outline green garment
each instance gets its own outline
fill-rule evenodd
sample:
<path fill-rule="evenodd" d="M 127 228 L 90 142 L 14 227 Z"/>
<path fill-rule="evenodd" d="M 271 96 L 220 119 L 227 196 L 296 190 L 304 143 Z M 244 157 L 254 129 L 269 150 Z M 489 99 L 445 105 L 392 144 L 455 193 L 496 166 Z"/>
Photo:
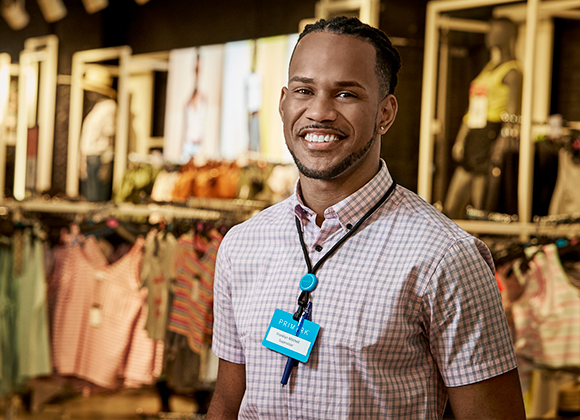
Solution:
<path fill-rule="evenodd" d="M 24 262 L 21 275 L 14 275 L 14 283 L 17 287 L 16 296 L 17 309 L 16 314 L 16 340 L 18 359 L 18 369 L 17 380 L 19 385 L 24 384 L 26 380 L 38 376 L 51 374 L 48 320 L 48 309 L 46 295 L 46 282 L 44 264 L 43 243 L 28 232 L 24 236 L 24 245 L 23 250 Z"/>
<path fill-rule="evenodd" d="M 16 384 L 16 344 L 14 339 L 15 331 L 16 306 L 14 300 L 14 287 L 15 283 L 12 276 L 13 270 L 13 256 L 11 248 L 3 244 L 0 244 L 0 396 L 4 395 L 12 391 Z"/>

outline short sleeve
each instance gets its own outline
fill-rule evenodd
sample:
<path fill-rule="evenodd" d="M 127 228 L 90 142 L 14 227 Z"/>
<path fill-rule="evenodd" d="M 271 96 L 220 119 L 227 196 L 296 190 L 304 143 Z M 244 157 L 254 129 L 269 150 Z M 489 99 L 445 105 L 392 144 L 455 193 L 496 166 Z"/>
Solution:
<path fill-rule="evenodd" d="M 501 302 L 501 296 L 494 275 L 493 262 L 487 248 L 482 242 L 475 238 L 464 238 L 451 245 L 436 268 L 424 295 L 425 320 L 432 354 L 438 366 L 446 387 L 454 387 L 479 382 L 501 374 L 513 369 L 517 366 L 506 318 Z"/>
<path fill-rule="evenodd" d="M 212 343 L 212 350 L 217 357 L 234 363 L 245 364 L 245 358 L 242 345 L 239 338 L 234 315 L 231 290 L 232 274 L 231 262 L 228 256 L 227 250 L 228 246 L 227 234 L 218 251 L 214 281 L 214 321 Z"/>

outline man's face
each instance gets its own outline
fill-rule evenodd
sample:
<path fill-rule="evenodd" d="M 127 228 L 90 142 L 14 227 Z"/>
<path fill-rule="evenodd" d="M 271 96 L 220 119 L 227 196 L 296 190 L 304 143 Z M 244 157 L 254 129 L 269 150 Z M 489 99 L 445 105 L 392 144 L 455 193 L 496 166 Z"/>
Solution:
<path fill-rule="evenodd" d="M 286 143 L 301 173 L 309 178 L 322 179 L 331 179 L 343 174 L 356 172 L 357 168 L 378 159 L 380 152 L 377 129 L 384 119 L 384 99 L 379 97 L 379 84 L 375 71 L 375 51 L 373 46 L 355 37 L 321 32 L 314 32 L 304 37 L 295 50 L 289 69 L 289 82 L 287 88 L 283 88 L 280 103 L 280 113 L 283 121 Z"/>

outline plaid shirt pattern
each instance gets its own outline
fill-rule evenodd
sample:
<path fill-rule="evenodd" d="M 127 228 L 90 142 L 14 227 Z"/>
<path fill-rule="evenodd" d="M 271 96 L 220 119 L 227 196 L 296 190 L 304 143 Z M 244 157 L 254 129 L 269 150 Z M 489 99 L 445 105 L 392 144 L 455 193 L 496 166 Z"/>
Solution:
<path fill-rule="evenodd" d="M 299 216 L 311 260 L 314 265 L 386 191 L 393 181 L 383 161 L 381 170 L 368 184 L 347 198 L 326 210 L 324 223 L 319 228 L 315 222 L 315 214 L 300 201 L 298 182 L 296 194 L 230 230 L 219 249 L 214 288 L 214 322 L 213 352 L 222 359 L 246 365 L 246 390 L 238 418 L 313 419 L 381 418 L 390 419 L 433 419 L 442 417 L 447 396 L 445 388 L 475 383 L 514 369 L 516 362 L 489 251 L 482 242 L 469 235 L 411 191 L 398 185 L 391 196 L 317 272 L 318 286 L 311 296 L 313 304 L 311 320 L 322 327 L 308 362 L 294 368 L 287 387 L 279 387 L 287 357 L 261 346 L 275 308 L 294 313 L 299 292 L 299 280 L 307 271 L 294 219 Z"/>

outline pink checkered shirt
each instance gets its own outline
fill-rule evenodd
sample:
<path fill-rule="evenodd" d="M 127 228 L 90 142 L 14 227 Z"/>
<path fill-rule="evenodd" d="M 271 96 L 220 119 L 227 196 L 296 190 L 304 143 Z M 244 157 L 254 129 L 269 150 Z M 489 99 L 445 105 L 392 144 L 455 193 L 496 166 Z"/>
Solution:
<path fill-rule="evenodd" d="M 380 172 L 360 190 L 325 211 L 325 220 L 321 228 L 316 227 L 314 213 L 300 202 L 296 194 L 229 231 L 220 247 L 214 285 L 214 323 L 213 352 L 222 359 L 246 365 L 246 392 L 240 408 L 239 418 L 308 419 L 380 418 L 385 419 L 436 419 L 442 416 L 447 397 L 446 388 L 478 382 L 514 369 L 516 363 L 490 254 L 484 244 L 463 231 L 412 192 L 401 186 L 317 272 L 318 286 L 311 296 L 313 307 L 311 320 L 322 327 L 309 360 L 293 370 L 288 386 L 281 388 L 280 381 L 287 358 L 261 345 L 275 308 L 294 313 L 299 292 L 299 280 L 307 271 L 294 220 L 296 214 L 300 218 L 312 263 L 316 263 L 385 192 L 393 181 L 383 161 Z"/>

